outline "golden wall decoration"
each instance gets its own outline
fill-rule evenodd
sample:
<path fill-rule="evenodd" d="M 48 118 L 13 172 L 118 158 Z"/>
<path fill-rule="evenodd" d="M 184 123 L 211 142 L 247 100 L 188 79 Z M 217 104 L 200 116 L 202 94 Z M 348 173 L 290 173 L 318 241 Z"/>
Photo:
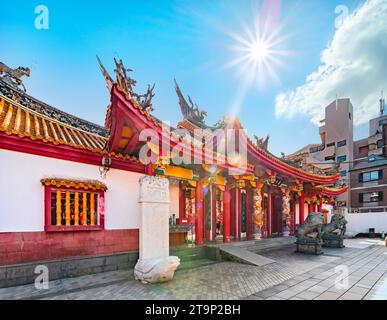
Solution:
<path fill-rule="evenodd" d="M 253 222 L 259 229 L 262 233 L 263 223 L 264 225 L 262 202 L 262 189 L 264 185 L 265 184 L 261 182 L 257 182 L 256 188 L 254 190 L 254 197 L 253 195 L 254 203 L 254 217 Z"/>

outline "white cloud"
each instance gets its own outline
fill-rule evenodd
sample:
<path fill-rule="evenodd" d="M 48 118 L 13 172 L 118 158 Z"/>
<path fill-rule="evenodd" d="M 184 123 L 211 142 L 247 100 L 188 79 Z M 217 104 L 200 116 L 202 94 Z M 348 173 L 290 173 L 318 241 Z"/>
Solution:
<path fill-rule="evenodd" d="M 324 109 L 337 95 L 342 98 L 350 98 L 354 107 L 354 122 L 358 125 L 366 122 L 372 117 L 378 114 L 378 103 L 381 89 L 387 94 L 387 0 L 368 0 L 360 7 L 345 19 L 344 23 L 337 29 L 331 42 L 321 54 L 321 64 L 315 72 L 307 76 L 305 84 L 291 91 L 281 93 L 277 95 L 275 103 L 275 113 L 277 117 L 284 116 L 291 116 L 301 113 L 308 115 L 313 123 L 317 124 L 324 116 Z"/>

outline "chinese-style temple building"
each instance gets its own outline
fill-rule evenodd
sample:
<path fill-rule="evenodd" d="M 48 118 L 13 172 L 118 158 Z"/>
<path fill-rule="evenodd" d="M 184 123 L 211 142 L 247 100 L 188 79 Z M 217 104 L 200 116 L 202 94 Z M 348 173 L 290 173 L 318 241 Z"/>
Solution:
<path fill-rule="evenodd" d="M 205 123 L 205 112 L 199 110 L 189 97 L 188 103 L 176 82 L 175 86 L 183 119 L 167 133 L 163 128 L 163 123 L 152 114 L 153 87 L 148 87 L 147 94 L 141 95 L 134 93 L 135 81 L 128 76 L 121 62 L 117 63 L 115 82 L 100 64 L 112 100 L 107 108 L 105 126 L 100 126 L 61 111 L 30 96 L 20 89 L 20 79 L 9 70 L 0 79 L 0 265 L 83 256 L 108 255 L 114 253 L 138 250 L 140 219 L 138 199 L 139 193 L 138 179 L 144 175 L 158 175 L 169 179 L 171 220 L 177 224 L 171 228 L 170 245 L 180 244 L 189 239 L 199 245 L 211 241 L 228 242 L 238 240 L 294 235 L 296 224 L 303 223 L 309 212 L 320 211 L 348 187 L 335 185 L 340 177 L 339 173 L 333 175 L 317 174 L 302 170 L 271 154 L 267 149 L 267 139 L 250 140 L 237 118 L 228 116 L 212 127 Z M 206 144 L 216 133 L 229 130 L 240 138 L 236 144 L 236 152 L 230 155 L 220 151 L 220 140 L 215 138 L 216 153 Z M 187 153 L 192 161 L 175 164 L 172 159 Z M 204 130 L 205 136 L 199 139 L 192 136 L 196 129 Z M 140 160 L 143 149 L 148 159 L 154 159 L 147 164 Z M 214 155 L 223 161 L 210 162 Z M 246 150 L 244 159 L 240 158 L 242 149 Z"/>

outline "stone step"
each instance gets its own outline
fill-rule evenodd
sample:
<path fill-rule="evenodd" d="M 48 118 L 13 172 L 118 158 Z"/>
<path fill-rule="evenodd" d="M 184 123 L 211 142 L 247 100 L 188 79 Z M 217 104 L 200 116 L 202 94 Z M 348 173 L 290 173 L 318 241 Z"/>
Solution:
<path fill-rule="evenodd" d="M 224 256 L 229 259 L 235 261 L 249 264 L 257 266 L 261 266 L 273 263 L 275 262 L 274 260 L 267 258 L 252 252 L 240 247 L 232 245 L 221 245 L 220 244 L 219 249 L 221 251 L 221 255 Z"/>

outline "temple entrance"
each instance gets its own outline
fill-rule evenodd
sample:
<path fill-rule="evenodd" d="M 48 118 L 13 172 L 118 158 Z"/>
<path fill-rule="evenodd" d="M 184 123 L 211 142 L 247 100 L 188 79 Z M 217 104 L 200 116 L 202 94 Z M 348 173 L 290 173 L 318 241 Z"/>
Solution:
<path fill-rule="evenodd" d="M 272 202 L 273 210 L 272 208 L 271 227 L 271 234 L 273 237 L 280 236 L 280 235 L 282 231 L 282 222 L 281 224 L 282 218 L 282 199 L 281 195 L 276 194 L 272 194 Z"/>
<path fill-rule="evenodd" d="M 221 187 L 217 186 L 214 186 L 214 202 L 213 206 L 215 213 L 214 211 L 213 228 L 213 239 L 223 239 L 223 228 L 224 206 L 224 191 Z"/>

